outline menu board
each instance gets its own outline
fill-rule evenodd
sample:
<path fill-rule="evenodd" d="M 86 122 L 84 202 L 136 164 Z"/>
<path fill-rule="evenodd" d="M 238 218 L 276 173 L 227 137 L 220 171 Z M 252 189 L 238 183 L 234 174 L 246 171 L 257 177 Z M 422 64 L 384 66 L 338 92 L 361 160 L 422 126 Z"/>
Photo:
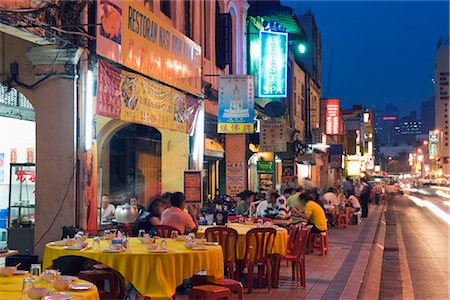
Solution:
<path fill-rule="evenodd" d="M 185 198 L 186 202 L 191 202 L 189 203 L 198 202 L 202 202 L 202 180 L 201 171 L 194 171 L 188 170 L 190 171 L 184 171 L 184 190 Z"/>

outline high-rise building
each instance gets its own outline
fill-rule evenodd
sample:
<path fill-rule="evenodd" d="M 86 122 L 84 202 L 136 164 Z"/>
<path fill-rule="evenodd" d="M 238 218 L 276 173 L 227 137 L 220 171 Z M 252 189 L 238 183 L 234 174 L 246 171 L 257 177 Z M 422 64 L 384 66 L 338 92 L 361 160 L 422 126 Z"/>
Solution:
<path fill-rule="evenodd" d="M 449 88 L 449 49 L 448 40 L 446 41 L 440 40 L 438 46 L 438 50 L 435 59 L 435 115 L 436 119 L 435 126 L 439 132 L 438 153 L 439 166 L 442 166 L 443 172 L 446 174 L 450 174 L 450 164 L 448 161 L 450 157 L 449 134 L 449 129 L 450 115 L 448 110 L 450 105 Z"/>
<path fill-rule="evenodd" d="M 427 133 L 435 128 L 435 116 L 434 97 L 431 97 L 430 100 L 425 101 L 421 102 L 421 110 L 420 117 L 422 129 L 422 133 Z"/>
<path fill-rule="evenodd" d="M 397 145 L 416 145 L 416 137 L 422 133 L 421 128 L 421 120 L 418 120 L 416 111 L 411 111 L 410 115 L 400 118 L 397 123 L 397 130 L 395 136 Z"/>
<path fill-rule="evenodd" d="M 376 148 L 383 146 L 396 144 L 395 136 L 399 129 L 398 127 L 399 111 L 397 107 L 392 104 L 388 104 L 383 110 L 379 110 L 375 112 L 375 124 L 374 128 L 375 134 Z"/>

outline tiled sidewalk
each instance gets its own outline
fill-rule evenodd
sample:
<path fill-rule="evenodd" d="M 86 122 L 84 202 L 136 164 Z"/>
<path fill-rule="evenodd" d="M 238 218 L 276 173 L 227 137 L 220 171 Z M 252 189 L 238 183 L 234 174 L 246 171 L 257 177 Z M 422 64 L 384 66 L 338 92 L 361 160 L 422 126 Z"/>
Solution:
<path fill-rule="evenodd" d="M 356 299 L 364 277 L 382 208 L 382 205 L 371 205 L 369 209 L 369 218 L 363 220 L 360 226 L 353 225 L 339 230 L 332 228 L 329 231 L 329 254 L 326 256 L 321 256 L 317 254 L 311 254 L 306 256 L 306 288 L 298 287 L 295 282 L 291 280 L 291 266 L 287 267 L 284 261 L 281 266 L 279 285 L 277 289 L 273 289 L 271 294 L 268 294 L 267 289 L 254 289 L 252 294 L 245 294 L 245 300 L 280 299 Z M 187 297 L 177 295 L 177 299 L 187 299 Z"/>
<path fill-rule="evenodd" d="M 271 294 L 267 294 L 267 289 L 255 289 L 253 293 L 245 295 L 245 299 L 251 300 L 274 299 L 356 299 L 364 277 L 382 208 L 382 205 L 370 205 L 369 218 L 363 220 L 360 226 L 353 225 L 343 229 L 337 229 L 331 228 L 329 231 L 329 253 L 326 257 L 315 254 L 306 256 L 306 288 L 299 287 L 291 279 L 291 268 L 282 263 L 280 274 L 280 280 L 278 289 L 275 289 Z"/>

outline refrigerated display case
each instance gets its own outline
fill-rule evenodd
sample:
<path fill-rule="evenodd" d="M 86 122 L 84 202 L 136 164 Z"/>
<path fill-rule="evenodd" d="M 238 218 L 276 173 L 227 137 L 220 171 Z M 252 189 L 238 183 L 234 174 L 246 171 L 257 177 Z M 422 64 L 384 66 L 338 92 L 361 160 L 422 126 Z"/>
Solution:
<path fill-rule="evenodd" d="M 29 227 L 34 225 L 35 217 L 35 184 L 36 180 L 35 163 L 10 163 L 9 204 L 8 227 Z"/>
<path fill-rule="evenodd" d="M 9 206 L 8 222 L 7 235 L 8 248 L 18 250 L 20 255 L 28 254 L 32 254 L 34 250 L 34 234 L 35 212 L 35 186 L 36 180 L 35 163 L 10 163 Z"/>

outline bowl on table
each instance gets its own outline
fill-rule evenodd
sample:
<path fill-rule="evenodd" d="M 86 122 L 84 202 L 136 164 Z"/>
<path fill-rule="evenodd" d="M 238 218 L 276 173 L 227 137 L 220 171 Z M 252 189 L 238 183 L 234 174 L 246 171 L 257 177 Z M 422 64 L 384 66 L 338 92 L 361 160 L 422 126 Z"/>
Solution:
<path fill-rule="evenodd" d="M 185 241 L 187 237 L 186 235 L 178 235 L 176 239 L 178 241 Z"/>
<path fill-rule="evenodd" d="M 197 238 L 194 240 L 197 245 L 206 245 L 207 239 L 203 238 Z"/>
<path fill-rule="evenodd" d="M 28 297 L 32 299 L 40 299 L 44 297 L 48 292 L 47 288 L 34 287 L 28 289 L 27 292 Z"/>
<path fill-rule="evenodd" d="M 0 275 L 2 275 L 8 277 L 12 276 L 17 270 L 17 268 L 15 267 L 0 267 Z"/>
<path fill-rule="evenodd" d="M 147 250 L 149 251 L 153 251 L 158 249 L 158 244 L 154 243 L 150 243 L 152 244 L 147 244 L 145 245 Z"/>
<path fill-rule="evenodd" d="M 69 285 L 71 284 L 72 280 L 62 278 L 58 278 L 51 281 L 52 285 L 52 287 L 58 291 L 63 291 L 67 289 L 68 289 Z"/>

